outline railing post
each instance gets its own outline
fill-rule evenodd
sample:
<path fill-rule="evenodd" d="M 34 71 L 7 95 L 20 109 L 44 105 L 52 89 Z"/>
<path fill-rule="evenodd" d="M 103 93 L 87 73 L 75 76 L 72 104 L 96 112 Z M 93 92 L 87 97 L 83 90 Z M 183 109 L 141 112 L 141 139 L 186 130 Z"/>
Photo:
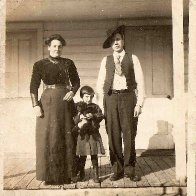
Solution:
<path fill-rule="evenodd" d="M 184 55 L 183 32 L 183 0 L 172 0 L 172 13 L 173 47 L 173 70 L 174 92 L 174 135 L 175 143 L 176 165 L 176 180 L 177 180 L 182 184 L 184 184 L 186 177 L 186 143 L 185 138 L 186 140 L 185 133 L 185 113 L 184 90 Z"/>
<path fill-rule="evenodd" d="M 196 0 L 190 0 L 189 3 L 189 64 L 188 71 L 189 75 L 188 96 L 188 153 L 187 172 L 188 176 L 187 181 L 187 195 L 196 195 L 195 185 L 196 165 L 196 113 L 196 25 L 195 21 L 196 15 Z"/>

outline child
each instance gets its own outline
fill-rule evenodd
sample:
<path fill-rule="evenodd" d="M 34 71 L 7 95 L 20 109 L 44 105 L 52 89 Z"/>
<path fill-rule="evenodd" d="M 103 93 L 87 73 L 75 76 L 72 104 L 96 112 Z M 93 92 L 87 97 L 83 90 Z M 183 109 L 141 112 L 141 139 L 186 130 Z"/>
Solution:
<path fill-rule="evenodd" d="M 87 155 L 91 155 L 91 159 L 93 167 L 94 172 L 94 179 L 93 177 L 94 182 L 98 183 L 99 181 L 98 160 L 98 154 L 105 154 L 105 152 L 102 141 L 101 136 L 99 132 L 100 125 L 99 124 L 102 120 L 103 119 L 103 115 L 101 110 L 97 104 L 91 102 L 95 94 L 93 89 L 89 86 L 83 86 L 80 91 L 80 96 L 83 100 L 77 103 L 76 104 L 77 115 L 74 118 L 75 126 L 73 129 L 73 133 L 77 133 L 75 135 L 76 154 L 74 162 L 73 176 L 72 181 L 75 182 L 79 180 L 79 181 L 83 181 L 85 177 L 85 169 L 84 171 Z M 79 176 L 76 175 L 79 174 Z"/>

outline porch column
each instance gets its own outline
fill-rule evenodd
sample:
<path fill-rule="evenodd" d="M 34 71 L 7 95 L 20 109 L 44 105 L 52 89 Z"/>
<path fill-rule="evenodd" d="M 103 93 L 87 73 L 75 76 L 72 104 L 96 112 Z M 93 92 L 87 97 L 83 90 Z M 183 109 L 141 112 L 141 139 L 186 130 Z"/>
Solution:
<path fill-rule="evenodd" d="M 0 3 L 0 10 L 1 14 L 0 19 L 0 28 L 1 26 L 0 35 L 0 99 L 5 97 L 5 0 L 1 0 Z M 0 150 L 0 174 L 1 172 L 0 179 L 0 194 L 2 193 L 3 187 L 3 158 L 4 160 L 3 153 L 3 129 L 1 129 L 0 132 Z M 0 101 L 0 109 L 2 113 L 1 103 L 1 99 Z M 1 118 L 0 120 L 0 124 L 2 124 Z"/>
<path fill-rule="evenodd" d="M 189 5 L 189 59 L 188 76 L 189 80 L 188 91 L 188 139 L 188 152 L 187 173 L 188 177 L 187 186 L 188 186 L 187 191 L 187 195 L 194 195 L 196 194 L 195 185 L 196 165 L 196 58 L 195 60 L 196 54 L 196 25 L 195 21 L 196 17 L 196 0 L 190 0 Z"/>
<path fill-rule="evenodd" d="M 184 184 L 186 177 L 186 152 L 185 129 L 185 113 L 184 90 L 184 56 L 183 33 L 183 0 L 172 0 L 172 9 L 173 43 L 173 72 L 174 94 L 174 138 L 175 142 L 176 168 L 176 179 L 181 183 L 179 184 Z"/>
<path fill-rule="evenodd" d="M 0 9 L 1 13 L 0 20 L 0 28 L 1 26 L 0 35 L 0 98 L 5 98 L 5 0 L 1 0 L 3 1 L 0 1 Z"/>

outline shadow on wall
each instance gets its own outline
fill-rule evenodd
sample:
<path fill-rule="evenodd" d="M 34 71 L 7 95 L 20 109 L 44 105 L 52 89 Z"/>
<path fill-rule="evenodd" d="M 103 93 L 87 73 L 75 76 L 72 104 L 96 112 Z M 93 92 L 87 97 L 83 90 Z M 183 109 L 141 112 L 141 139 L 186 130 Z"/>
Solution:
<path fill-rule="evenodd" d="M 148 149 L 157 149 L 157 145 L 159 148 L 160 149 L 174 149 L 174 139 L 172 133 L 173 125 L 171 124 L 167 121 L 162 120 L 158 120 L 157 123 L 157 133 L 152 136 L 149 140 Z"/>

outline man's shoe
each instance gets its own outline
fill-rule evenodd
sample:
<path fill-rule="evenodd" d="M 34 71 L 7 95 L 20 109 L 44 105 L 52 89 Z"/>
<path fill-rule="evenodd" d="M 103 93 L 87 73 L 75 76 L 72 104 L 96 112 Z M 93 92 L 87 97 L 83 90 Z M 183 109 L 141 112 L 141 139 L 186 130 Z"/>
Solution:
<path fill-rule="evenodd" d="M 119 173 L 121 174 L 113 174 L 110 178 L 111 181 L 116 181 L 122 178 L 123 178 L 123 173 Z"/>
<path fill-rule="evenodd" d="M 135 173 L 133 174 L 124 174 L 124 177 L 129 178 L 131 178 L 129 179 L 135 182 L 142 180 L 141 179 L 141 177 L 137 175 Z"/>
<path fill-rule="evenodd" d="M 126 173 L 125 172 L 124 177 L 129 178 L 131 178 L 129 179 L 135 182 L 142 180 L 141 179 L 141 177 L 135 174 L 135 167 L 131 167 L 130 170 L 126 171 L 129 173 Z"/>
<path fill-rule="evenodd" d="M 137 175 L 133 175 L 135 176 L 131 176 L 130 179 L 131 180 L 135 182 L 142 180 L 141 179 L 141 177 Z"/>

